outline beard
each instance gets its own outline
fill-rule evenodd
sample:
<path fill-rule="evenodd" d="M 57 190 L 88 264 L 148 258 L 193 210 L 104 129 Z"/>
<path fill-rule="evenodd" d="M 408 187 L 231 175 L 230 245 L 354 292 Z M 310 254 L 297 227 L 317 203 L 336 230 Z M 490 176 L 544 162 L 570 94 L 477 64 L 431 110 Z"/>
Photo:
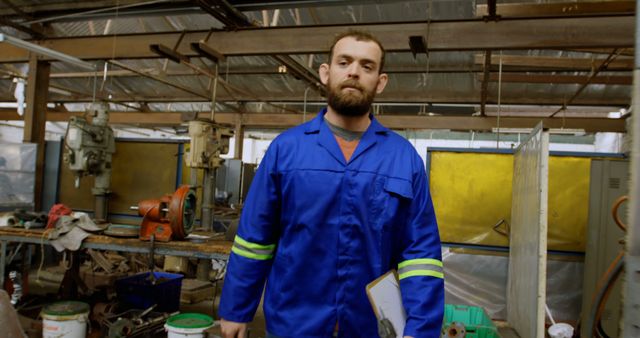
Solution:
<path fill-rule="evenodd" d="M 368 91 L 361 86 L 356 80 L 347 80 L 335 86 L 332 85 L 329 79 L 327 97 L 328 105 L 334 109 L 339 115 L 352 117 L 366 115 L 369 111 L 375 95 L 375 89 Z M 345 88 L 353 88 L 359 91 L 359 93 L 350 91 L 346 92 L 341 91 Z"/>

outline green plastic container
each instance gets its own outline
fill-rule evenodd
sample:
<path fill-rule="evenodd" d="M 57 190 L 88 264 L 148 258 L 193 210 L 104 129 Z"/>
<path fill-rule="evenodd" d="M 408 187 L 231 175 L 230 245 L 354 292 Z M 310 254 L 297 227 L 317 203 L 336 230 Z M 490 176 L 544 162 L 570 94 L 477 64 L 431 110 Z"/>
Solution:
<path fill-rule="evenodd" d="M 445 304 L 445 309 L 442 330 L 442 336 L 446 336 L 453 323 L 459 323 L 463 325 L 466 332 L 465 338 L 501 338 L 496 327 L 493 322 L 482 308 L 473 306 Z"/>

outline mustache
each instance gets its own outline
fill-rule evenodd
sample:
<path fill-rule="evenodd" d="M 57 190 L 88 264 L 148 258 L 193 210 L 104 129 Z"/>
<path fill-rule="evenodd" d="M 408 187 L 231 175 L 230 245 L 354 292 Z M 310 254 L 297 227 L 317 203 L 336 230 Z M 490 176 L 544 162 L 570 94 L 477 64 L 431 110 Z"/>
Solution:
<path fill-rule="evenodd" d="M 348 87 L 350 88 L 354 88 L 358 90 L 363 91 L 364 89 L 356 80 L 350 79 L 351 80 L 346 80 L 340 85 L 340 89 L 343 89 Z"/>

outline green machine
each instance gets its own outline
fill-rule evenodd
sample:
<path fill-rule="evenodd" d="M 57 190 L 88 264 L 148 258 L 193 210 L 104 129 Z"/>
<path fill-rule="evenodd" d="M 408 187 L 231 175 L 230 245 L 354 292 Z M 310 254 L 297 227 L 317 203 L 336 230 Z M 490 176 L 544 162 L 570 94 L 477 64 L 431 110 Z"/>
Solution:
<path fill-rule="evenodd" d="M 498 330 L 483 308 L 474 306 L 446 304 L 445 309 L 441 337 L 444 338 L 499 338 Z"/>

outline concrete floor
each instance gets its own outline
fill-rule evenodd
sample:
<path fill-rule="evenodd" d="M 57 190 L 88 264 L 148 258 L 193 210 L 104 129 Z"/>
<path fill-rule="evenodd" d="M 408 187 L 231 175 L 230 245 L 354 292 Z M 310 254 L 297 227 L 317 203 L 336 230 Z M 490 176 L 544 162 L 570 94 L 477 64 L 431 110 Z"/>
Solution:
<path fill-rule="evenodd" d="M 501 337 L 502 338 L 519 338 L 519 336 L 512 328 L 504 327 L 503 328 L 499 328 L 498 331 Z"/>
<path fill-rule="evenodd" d="M 181 304 L 181 311 L 186 312 L 195 312 L 204 313 L 212 316 L 215 310 L 217 312 L 219 301 L 220 288 L 218 289 L 217 296 L 215 300 L 215 306 L 213 300 L 204 301 L 196 304 Z M 262 303 L 261 303 L 255 315 L 254 321 L 249 324 L 249 328 L 250 330 L 248 338 L 263 338 L 266 336 L 264 315 L 262 309 Z M 507 326 L 505 322 L 500 322 L 497 326 L 501 338 L 520 338 L 520 336 L 511 328 Z M 209 331 L 214 334 L 219 334 L 219 329 Z M 216 315 L 214 318 L 218 319 Z"/>
<path fill-rule="evenodd" d="M 180 309 L 181 312 L 193 312 L 206 314 L 212 316 L 214 319 L 219 320 L 217 316 L 217 311 L 219 304 L 221 288 L 221 283 L 219 283 L 218 289 L 215 294 L 216 296 L 215 300 L 208 300 L 193 304 L 181 304 Z M 252 322 L 248 324 L 249 330 L 249 334 L 247 338 L 262 338 L 266 337 L 266 328 L 264 315 L 262 309 L 262 303 L 261 303 Z M 214 328 L 207 332 L 209 332 L 215 335 L 220 334 L 219 328 Z"/>
<path fill-rule="evenodd" d="M 218 283 L 214 299 L 202 301 L 194 304 L 186 304 L 182 303 L 179 310 L 183 313 L 191 312 L 207 314 L 218 321 L 217 312 L 219 304 L 221 288 L 222 283 Z M 246 338 L 262 338 L 266 337 L 265 324 L 265 320 L 262 308 L 262 304 L 260 304 L 254 319 L 249 325 L 249 336 Z M 519 338 L 518 334 L 512 329 L 506 326 L 504 322 L 497 323 L 499 333 L 502 338 Z M 32 291 L 37 294 L 48 292 L 55 292 L 57 285 L 32 283 Z M 220 335 L 219 326 L 208 331 L 211 334 L 210 337 L 214 338 Z M 157 337 L 166 337 L 166 335 L 160 335 Z M 36 275 L 35 270 L 32 276 Z"/>
<path fill-rule="evenodd" d="M 195 312 L 207 314 L 211 316 L 217 320 L 217 311 L 219 303 L 219 297 L 221 289 L 221 283 L 219 283 L 215 301 L 213 300 L 209 300 L 194 304 L 181 304 L 180 310 L 183 312 Z M 254 320 L 249 325 L 250 332 L 248 338 L 263 338 L 266 336 L 264 315 L 262 309 L 262 302 L 257 311 Z M 497 323 L 499 335 L 503 338 L 520 338 L 520 336 L 511 328 L 507 326 L 504 322 Z M 216 335 L 220 334 L 219 329 L 214 329 L 208 332 L 215 334 Z"/>

